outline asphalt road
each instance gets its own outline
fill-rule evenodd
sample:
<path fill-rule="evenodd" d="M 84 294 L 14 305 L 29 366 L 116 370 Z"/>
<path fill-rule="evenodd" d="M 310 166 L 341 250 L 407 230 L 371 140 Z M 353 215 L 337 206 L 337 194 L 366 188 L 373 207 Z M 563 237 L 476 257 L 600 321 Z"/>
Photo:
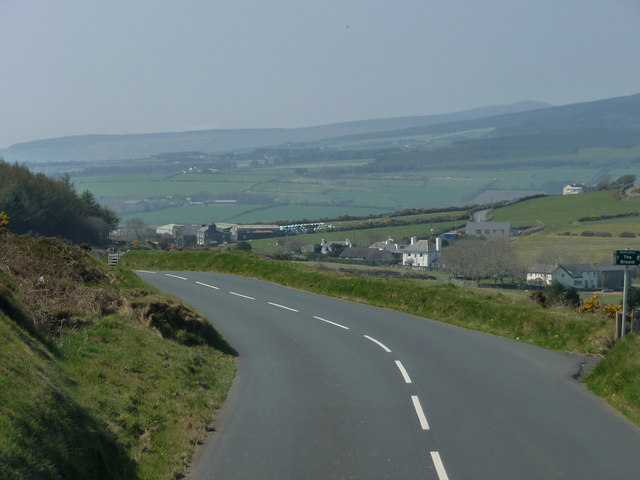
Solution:
<path fill-rule="evenodd" d="M 141 278 L 187 302 L 205 314 L 238 352 L 239 371 L 226 403 L 217 415 L 216 430 L 198 452 L 190 479 L 435 479 L 439 480 L 482 479 L 595 479 L 631 479 L 640 477 L 640 430 L 613 411 L 572 377 L 579 370 L 580 358 L 458 328 L 425 319 L 338 300 L 241 277 L 208 273 L 139 271 Z"/>

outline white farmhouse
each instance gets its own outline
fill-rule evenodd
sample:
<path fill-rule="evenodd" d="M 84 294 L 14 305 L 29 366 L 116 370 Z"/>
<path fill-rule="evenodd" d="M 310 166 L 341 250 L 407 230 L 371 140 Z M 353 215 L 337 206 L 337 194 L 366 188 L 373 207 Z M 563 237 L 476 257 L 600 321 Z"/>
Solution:
<path fill-rule="evenodd" d="M 563 189 L 563 195 L 569 195 L 580 194 L 584 192 L 584 184 L 571 183 L 573 184 L 571 184 L 566 185 Z"/>
<path fill-rule="evenodd" d="M 406 247 L 402 250 L 402 264 L 416 268 L 429 268 L 434 266 L 434 262 L 442 255 L 442 246 L 441 239 L 437 237 L 435 245 L 427 240 L 419 240 L 415 237 L 411 237 L 411 244 Z"/>

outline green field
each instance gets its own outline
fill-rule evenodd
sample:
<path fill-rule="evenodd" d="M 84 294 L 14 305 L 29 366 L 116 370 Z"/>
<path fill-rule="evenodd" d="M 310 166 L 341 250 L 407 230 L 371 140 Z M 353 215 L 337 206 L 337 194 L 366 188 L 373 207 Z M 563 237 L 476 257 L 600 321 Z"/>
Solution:
<path fill-rule="evenodd" d="M 531 226 L 541 222 L 545 225 L 546 232 L 563 232 L 570 226 L 578 224 L 578 220 L 583 217 L 607 215 L 626 213 L 640 212 L 640 199 L 624 200 L 616 200 L 614 191 L 610 190 L 579 195 L 553 196 L 523 202 L 503 208 L 494 209 L 491 220 L 496 221 L 511 221 L 515 227 Z"/>
<path fill-rule="evenodd" d="M 244 222 L 268 222 L 283 220 L 334 218 L 343 214 L 358 215 L 395 211 L 410 208 L 427 208 L 472 205 L 538 192 L 559 193 L 565 184 L 575 182 L 593 184 L 604 174 L 614 178 L 626 174 L 640 175 L 640 168 L 631 164 L 627 170 L 617 164 L 610 170 L 601 166 L 605 159 L 620 160 L 636 158 L 640 153 L 640 147 L 627 148 L 584 148 L 572 153 L 530 157 L 525 151 L 509 151 L 511 168 L 504 168 L 505 158 L 487 156 L 487 165 L 475 170 L 470 162 L 465 168 L 456 169 L 445 159 L 434 168 L 424 165 L 418 169 L 379 173 L 359 173 L 359 168 L 369 160 L 355 159 L 304 162 L 268 165 L 259 156 L 260 162 L 245 160 L 237 163 L 237 168 L 215 173 L 183 173 L 185 166 L 177 165 L 175 172 L 155 173 L 151 167 L 148 175 L 141 173 L 71 176 L 77 191 L 89 190 L 100 201 L 125 219 L 139 217 L 153 224 L 168 223 L 201 223 L 213 221 Z M 548 233 L 556 222 L 561 224 L 577 210 L 583 210 L 582 216 L 606 212 L 610 202 L 595 201 L 588 205 L 569 198 L 558 213 L 556 221 L 550 218 L 545 222 Z M 508 215 L 519 225 L 538 222 L 540 214 L 537 206 L 530 212 L 523 208 L 516 214 L 495 212 L 495 220 Z M 229 207 L 215 204 L 215 200 L 236 200 L 236 205 Z M 191 199 L 206 204 L 204 208 L 194 209 L 189 205 Z M 425 162 L 434 155 L 434 150 L 424 150 Z"/>
<path fill-rule="evenodd" d="M 544 229 L 534 234 L 515 238 L 514 243 L 522 261 L 529 265 L 548 254 L 554 254 L 561 263 L 611 262 L 613 251 L 626 248 L 637 249 L 640 242 L 640 238 L 628 238 L 620 237 L 620 233 L 627 232 L 640 236 L 640 217 L 635 216 L 580 222 L 579 218 L 640 212 L 640 199 L 620 200 L 615 198 L 615 191 L 610 190 L 577 195 L 551 196 L 529 200 L 492 211 L 491 221 L 509 221 L 518 228 L 543 224 Z M 599 234 L 609 234 L 612 236 L 584 236 L 582 232 L 595 232 Z"/>

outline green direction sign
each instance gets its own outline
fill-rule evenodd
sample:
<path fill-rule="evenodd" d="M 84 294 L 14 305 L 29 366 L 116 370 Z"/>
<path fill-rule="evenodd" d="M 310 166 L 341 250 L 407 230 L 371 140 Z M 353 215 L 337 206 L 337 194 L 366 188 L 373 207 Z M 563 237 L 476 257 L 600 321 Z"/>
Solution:
<path fill-rule="evenodd" d="M 632 265 L 630 266 L 640 265 L 640 250 L 616 250 L 614 253 L 614 264 L 617 265 Z"/>

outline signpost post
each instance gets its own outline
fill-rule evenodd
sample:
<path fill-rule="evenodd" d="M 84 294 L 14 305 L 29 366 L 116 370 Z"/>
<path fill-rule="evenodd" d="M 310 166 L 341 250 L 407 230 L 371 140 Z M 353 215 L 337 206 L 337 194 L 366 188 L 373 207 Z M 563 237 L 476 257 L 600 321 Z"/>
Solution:
<path fill-rule="evenodd" d="M 620 331 L 620 338 L 624 337 L 626 328 L 626 320 L 628 312 L 628 296 L 629 274 L 629 266 L 633 266 L 640 265 L 640 250 L 631 250 L 628 249 L 624 250 L 616 250 L 614 253 L 614 265 L 622 265 L 625 267 L 624 274 L 623 306 L 622 324 Z"/>

